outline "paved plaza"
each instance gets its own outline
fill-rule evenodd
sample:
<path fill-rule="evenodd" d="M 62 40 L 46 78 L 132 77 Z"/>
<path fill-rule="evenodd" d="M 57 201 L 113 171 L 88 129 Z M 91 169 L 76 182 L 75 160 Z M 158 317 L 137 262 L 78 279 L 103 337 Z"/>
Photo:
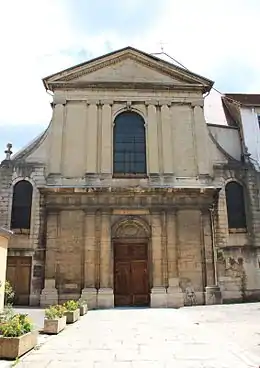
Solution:
<path fill-rule="evenodd" d="M 174 368 L 244 368 L 248 367 L 259 368 L 260 364 L 260 303 L 252 304 L 189 307 L 176 310 L 172 309 L 120 309 L 91 311 L 78 322 L 66 328 L 61 334 L 47 338 L 44 344 L 21 359 L 17 366 L 19 368 L 54 368 L 65 367 L 107 368 L 111 367 L 126 368 Z M 35 310 L 30 313 L 37 319 L 36 324 L 41 325 L 41 310 Z"/>

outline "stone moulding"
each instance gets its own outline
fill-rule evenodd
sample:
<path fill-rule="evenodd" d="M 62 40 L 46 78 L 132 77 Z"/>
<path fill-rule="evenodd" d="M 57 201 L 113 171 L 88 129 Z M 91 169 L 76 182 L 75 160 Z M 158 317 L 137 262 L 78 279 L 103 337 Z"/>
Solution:
<path fill-rule="evenodd" d="M 57 334 L 65 328 L 66 326 L 67 317 L 65 316 L 62 317 L 57 319 L 52 320 L 48 319 L 44 319 L 44 333 L 49 334 Z"/>
<path fill-rule="evenodd" d="M 37 344 L 38 331 L 33 331 L 19 337 L 4 337 L 0 336 L 0 359 L 14 359 L 18 358 L 34 348 Z"/>

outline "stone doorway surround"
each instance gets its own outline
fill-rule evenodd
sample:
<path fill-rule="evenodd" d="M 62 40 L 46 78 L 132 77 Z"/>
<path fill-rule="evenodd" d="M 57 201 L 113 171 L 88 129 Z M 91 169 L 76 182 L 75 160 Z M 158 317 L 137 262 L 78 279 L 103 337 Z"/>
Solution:
<path fill-rule="evenodd" d="M 128 252 L 127 263 L 130 267 L 129 272 L 129 281 L 131 285 L 131 280 L 136 282 L 136 277 L 140 277 L 140 284 L 142 281 L 142 277 L 144 282 L 143 289 L 145 290 L 138 290 L 132 285 L 130 292 L 131 294 L 129 302 L 129 306 L 135 305 L 139 301 L 135 300 L 134 294 L 142 291 L 139 302 L 146 305 L 150 305 L 150 287 L 152 279 L 150 271 L 151 257 L 151 250 L 150 246 L 151 242 L 151 233 L 149 224 L 142 218 L 137 216 L 130 215 L 121 218 L 112 226 L 111 233 L 111 239 L 113 254 L 114 272 L 116 266 L 115 262 L 118 262 L 117 255 L 118 255 L 117 248 L 121 246 Z M 140 274 L 137 276 L 136 274 L 131 276 L 131 264 L 135 264 L 139 257 L 142 264 L 142 271 L 140 268 Z M 119 304 L 118 295 L 114 295 L 115 304 Z M 138 251 L 139 252 L 145 251 L 145 254 L 133 254 Z M 116 282 L 114 273 L 114 292 L 116 292 L 115 284 Z M 140 245 L 144 245 L 141 248 Z M 125 295 L 126 299 L 127 295 Z"/>

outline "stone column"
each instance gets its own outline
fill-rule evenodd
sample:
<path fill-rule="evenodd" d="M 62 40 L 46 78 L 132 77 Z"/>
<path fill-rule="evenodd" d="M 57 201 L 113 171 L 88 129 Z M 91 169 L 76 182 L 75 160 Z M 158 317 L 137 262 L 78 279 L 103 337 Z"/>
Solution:
<path fill-rule="evenodd" d="M 208 146 L 209 137 L 203 111 L 203 100 L 192 103 L 193 113 L 193 118 L 195 136 L 196 144 L 196 155 L 198 171 L 199 175 L 209 175 L 211 172 L 210 164 L 210 160 Z"/>
<path fill-rule="evenodd" d="M 148 104 L 148 112 L 147 133 L 147 138 L 148 160 L 148 164 L 149 174 L 152 175 L 159 175 L 159 149 L 158 134 L 157 119 L 157 115 L 156 106 L 153 104 Z"/>
<path fill-rule="evenodd" d="M 173 174 L 173 142 L 172 138 L 171 119 L 171 111 L 166 103 L 161 106 L 161 113 L 162 135 L 162 140 L 161 145 L 162 143 L 163 163 L 163 174 L 166 175 Z"/>
<path fill-rule="evenodd" d="M 97 150 L 98 144 L 97 146 L 98 138 L 98 112 L 97 105 L 98 101 L 89 101 L 88 109 L 87 136 L 86 142 L 87 150 L 86 171 L 87 175 L 92 176 L 97 173 Z"/>
<path fill-rule="evenodd" d="M 112 285 L 112 260 L 111 237 L 111 233 L 110 214 L 102 211 L 101 220 L 101 230 L 100 253 L 100 288 L 98 291 L 98 308 L 114 308 L 114 295 Z"/>
<path fill-rule="evenodd" d="M 169 285 L 167 291 L 167 307 L 180 307 L 184 305 L 184 298 L 183 293 L 179 285 L 178 268 L 178 256 L 176 226 L 176 212 L 169 212 L 167 215 L 167 234 L 168 248 L 167 246 L 168 254 L 168 271 L 169 279 L 168 283 Z"/>
<path fill-rule="evenodd" d="M 84 246 L 84 289 L 82 289 L 81 298 L 86 300 L 89 309 L 95 309 L 97 305 L 97 291 L 95 285 L 95 259 L 96 261 L 95 252 L 95 213 L 87 212 L 85 216 L 85 222 L 84 235 L 85 239 Z"/>
<path fill-rule="evenodd" d="M 162 276 L 162 247 L 161 238 L 162 234 L 161 223 L 161 218 L 160 213 L 153 213 L 152 216 L 152 258 L 153 266 L 152 264 L 153 276 L 153 287 L 151 291 L 151 307 L 166 307 L 167 302 L 166 297 L 166 290 L 164 285 L 163 287 Z"/>
<path fill-rule="evenodd" d="M 58 303 L 58 292 L 56 288 L 56 257 L 58 229 L 58 223 L 59 213 L 52 212 L 47 215 L 47 233 L 46 246 L 45 269 L 45 279 L 44 288 L 41 293 L 40 300 L 40 305 L 43 307 L 53 305 Z"/>
<path fill-rule="evenodd" d="M 102 107 L 102 122 L 101 126 L 102 138 L 101 150 L 102 148 L 101 161 L 101 174 L 107 174 L 112 175 L 112 146 L 113 148 L 112 141 L 112 129 L 113 131 L 112 122 L 112 113 L 111 109 L 112 101 L 110 102 L 105 101 Z"/>
<path fill-rule="evenodd" d="M 214 261 L 213 238 L 214 234 L 212 234 L 211 218 L 210 211 L 204 208 L 201 215 L 202 216 L 203 238 L 204 242 L 205 272 L 206 285 L 205 290 L 205 304 L 222 304 L 221 292 L 219 286 L 216 285 L 215 278 Z"/>
<path fill-rule="evenodd" d="M 55 105 L 53 109 L 53 115 L 50 130 L 50 146 L 48 168 L 49 173 L 57 174 L 61 174 L 62 154 L 63 136 L 63 132 L 65 120 L 65 109 L 66 99 L 54 101 Z"/>
<path fill-rule="evenodd" d="M 6 277 L 7 257 L 8 242 L 12 234 L 12 232 L 8 230 L 1 228 L 0 229 L 0 314 L 4 307 L 4 296 Z"/>

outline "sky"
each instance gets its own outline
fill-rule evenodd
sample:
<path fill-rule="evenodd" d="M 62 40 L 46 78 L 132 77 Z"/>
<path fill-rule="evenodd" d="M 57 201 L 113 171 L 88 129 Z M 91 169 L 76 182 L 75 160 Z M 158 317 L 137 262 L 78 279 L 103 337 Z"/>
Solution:
<path fill-rule="evenodd" d="M 0 112 L 0 152 L 4 151 L 6 144 L 11 141 L 14 153 L 25 145 L 47 127 L 51 118 L 50 97 L 46 92 L 42 83 L 42 78 L 66 68 L 125 46 L 132 46 L 149 53 L 159 53 L 163 44 L 164 51 L 179 61 L 192 71 L 214 81 L 216 88 L 223 92 L 260 93 L 260 66 L 259 26 L 260 0 L 220 0 L 216 1 L 202 0 L 108 0 L 0 0 L 0 44 L 1 48 L 0 67 L 0 79 L 1 83 L 0 96 L 1 105 Z M 208 123 L 223 123 L 223 115 L 219 101 L 220 95 L 214 92 L 205 101 L 205 112 Z"/>

